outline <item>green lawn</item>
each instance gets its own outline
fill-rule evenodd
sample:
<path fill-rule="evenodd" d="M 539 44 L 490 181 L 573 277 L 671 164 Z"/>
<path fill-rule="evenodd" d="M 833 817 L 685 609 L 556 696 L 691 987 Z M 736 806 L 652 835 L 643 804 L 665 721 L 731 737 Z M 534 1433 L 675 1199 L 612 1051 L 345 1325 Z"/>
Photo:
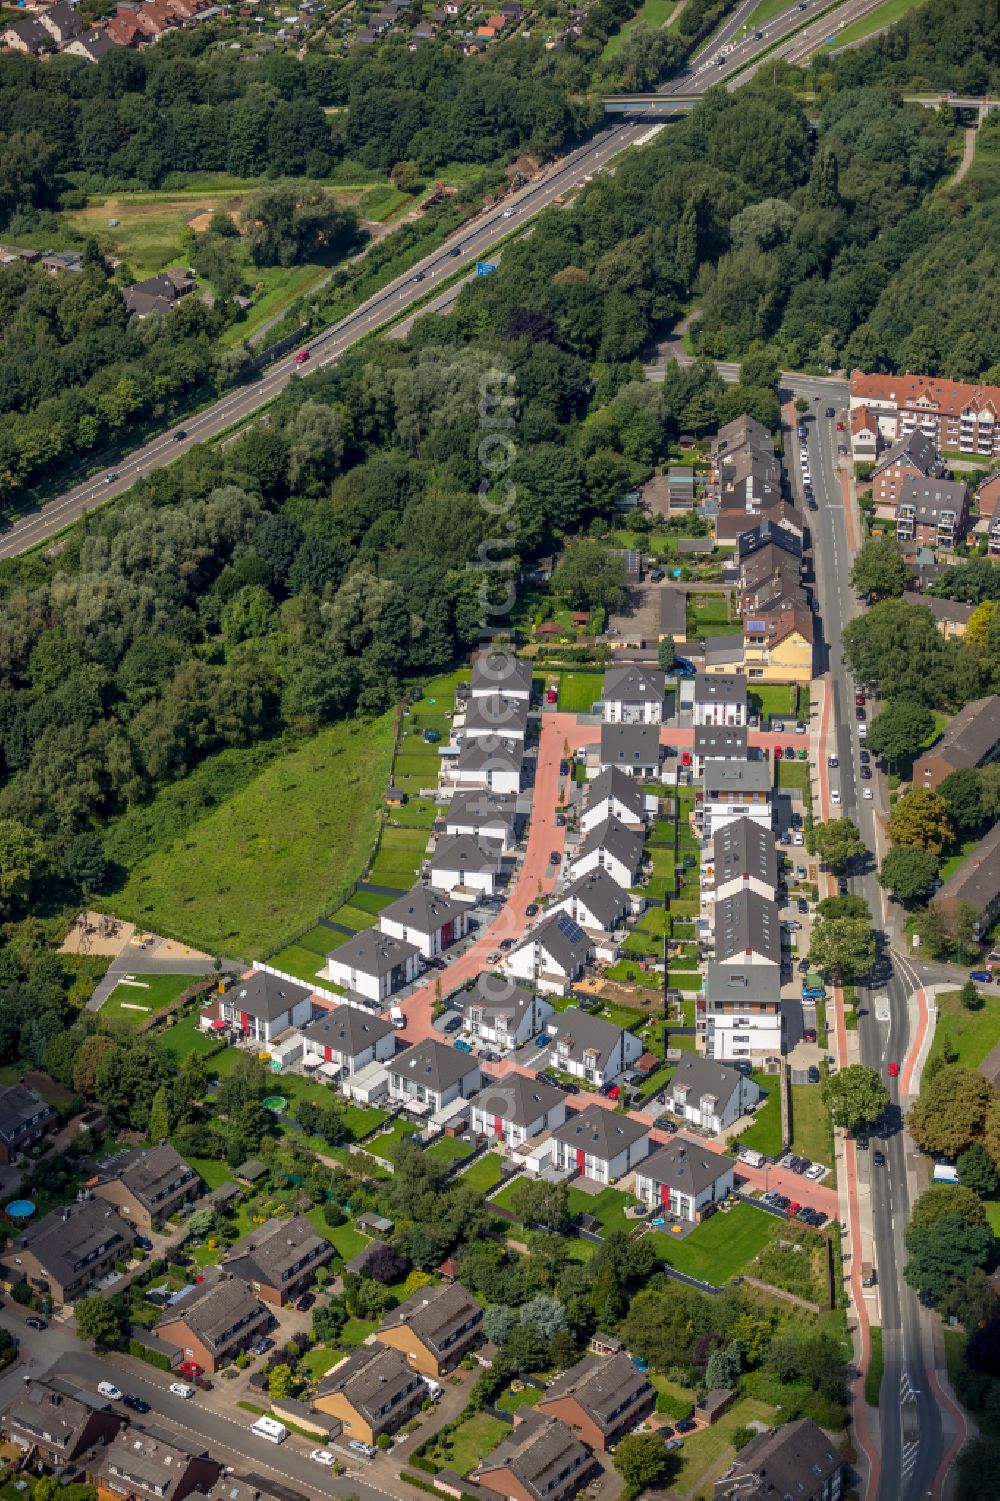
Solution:
<path fill-rule="evenodd" d="M 460 1184 L 472 1187 L 484 1195 L 500 1181 L 502 1160 L 496 1152 L 487 1152 L 474 1163 L 460 1178 Z"/>
<path fill-rule="evenodd" d="M 602 54 L 602 60 L 614 57 L 638 27 L 654 30 L 662 28 L 675 8 L 675 0 L 645 0 L 637 14 L 622 26 L 616 34 L 608 39 Z"/>
<path fill-rule="evenodd" d="M 820 1085 L 791 1085 L 790 1150 L 799 1155 L 829 1166 L 831 1171 L 823 1181 L 825 1186 L 836 1187 L 836 1181 L 832 1121 L 829 1110 L 822 1101 Z"/>
<path fill-rule="evenodd" d="M 740 1400 L 712 1426 L 684 1436 L 683 1448 L 679 1451 L 680 1471 L 670 1490 L 684 1497 L 711 1495 L 711 1486 L 705 1489 L 707 1481 L 716 1475 L 732 1458 L 732 1438 L 737 1429 L 756 1421 L 766 1426 L 774 1417 L 775 1409 L 759 1399 L 747 1397 Z"/>
<path fill-rule="evenodd" d="M 824 43 L 819 51 L 829 51 L 861 40 L 875 32 L 899 20 L 924 0 L 885 0 L 884 4 L 840 32 L 834 31 L 836 38 L 835 43 Z"/>
<path fill-rule="evenodd" d="M 466 1159 L 474 1154 L 475 1148 L 471 1143 L 447 1136 L 442 1136 L 427 1149 L 427 1156 L 437 1161 L 449 1164 Z"/>
<path fill-rule="evenodd" d="M 392 715 L 370 722 L 350 721 L 335 725 L 271 764 L 247 786 L 159 850 L 138 861 L 122 890 L 106 904 L 118 915 L 163 934 L 175 936 L 208 951 L 249 958 L 272 952 L 305 922 L 336 905 L 338 896 L 360 874 L 371 849 L 389 772 L 392 746 Z"/>
<path fill-rule="evenodd" d="M 682 1239 L 664 1231 L 653 1231 L 650 1237 L 662 1258 L 677 1270 L 720 1287 L 740 1273 L 775 1235 L 781 1227 L 781 1221 L 745 1203 L 738 1203 L 728 1212 L 718 1212 Z"/>
<path fill-rule="evenodd" d="M 984 998 L 984 1005 L 980 1011 L 968 1011 L 963 1007 L 958 990 L 938 994 L 936 1001 L 939 1013 L 930 1055 L 931 1059 L 958 1054 L 954 1061 L 966 1068 L 977 1069 L 1000 1038 L 1000 998 L 990 994 L 988 987 L 980 991 Z"/>
<path fill-rule="evenodd" d="M 595 672 L 572 672 L 562 674 L 559 685 L 558 709 L 563 712 L 578 712 L 589 713 L 593 704 L 601 699 L 603 684 L 603 674 Z"/>
<path fill-rule="evenodd" d="M 942 882 L 947 880 L 981 841 L 982 836 L 978 835 L 958 844 L 950 854 L 943 860 L 939 870 L 939 876 Z"/>
<path fill-rule="evenodd" d="M 137 974 L 133 980 L 122 978 L 101 1007 L 100 1014 L 104 1021 L 123 1022 L 131 1026 L 138 1026 L 177 999 L 184 991 L 197 982 L 197 976 L 176 974 Z"/>
<path fill-rule="evenodd" d="M 808 761 L 797 761 L 793 762 L 787 759 L 775 763 L 775 785 L 780 789 L 799 789 L 805 797 L 810 787 L 810 767 Z"/>
<path fill-rule="evenodd" d="M 781 684 L 764 684 L 755 687 L 749 692 L 748 699 L 751 713 L 771 715 L 778 717 L 794 716 L 797 706 L 797 690 L 794 686 Z M 783 9 L 785 4 L 779 4 L 774 9 Z"/>
<path fill-rule="evenodd" d="M 332 1228 L 326 1224 L 320 1207 L 307 1211 L 307 1217 L 316 1229 L 335 1249 L 338 1255 L 345 1261 L 350 1259 L 361 1251 L 368 1243 L 368 1238 L 349 1223 Z"/>
<path fill-rule="evenodd" d="M 514 1392 L 508 1387 L 496 1400 L 495 1405 L 499 1411 L 513 1413 L 524 1407 L 534 1406 L 539 1400 L 543 1393 L 539 1388 L 528 1385 L 522 1385 L 521 1390 Z"/>
<path fill-rule="evenodd" d="M 622 1192 L 612 1187 L 605 1188 L 598 1195 L 592 1195 L 570 1186 L 568 1193 L 569 1210 L 572 1215 L 583 1213 L 595 1216 L 600 1223 L 601 1231 L 606 1234 L 616 1231 L 628 1231 L 635 1227 L 636 1221 L 627 1219 L 624 1212 L 625 1208 L 638 1202 L 634 1195 Z"/>
<path fill-rule="evenodd" d="M 878 1407 L 884 1369 L 883 1332 L 880 1326 L 872 1326 L 870 1330 L 871 1351 L 869 1364 L 865 1374 L 865 1398 L 869 1406 Z"/>
<path fill-rule="evenodd" d="M 376 1320 L 368 1321 L 355 1318 L 350 1318 L 339 1336 L 340 1345 L 346 1350 L 350 1351 L 366 1343 L 369 1337 L 377 1331 L 380 1322 Z"/>
<path fill-rule="evenodd" d="M 202 1031 L 198 1024 L 200 1012 L 196 1009 L 173 1024 L 157 1039 L 157 1046 L 181 1063 L 192 1052 L 207 1056 L 214 1054 L 218 1048 L 218 1041 L 212 1034 Z M 218 1063 L 213 1059 L 211 1066 L 214 1071 L 218 1068 Z M 226 1049 L 218 1053 L 217 1057 L 221 1058 L 224 1051 L 235 1051 Z"/>
<path fill-rule="evenodd" d="M 427 1449 L 426 1458 L 440 1468 L 450 1468 L 465 1476 L 510 1433 L 510 1426 L 483 1411 L 466 1418 L 449 1434 L 438 1439 Z"/>
<path fill-rule="evenodd" d="M 209 1190 L 217 1188 L 223 1184 L 236 1181 L 235 1176 L 230 1170 L 226 1163 L 209 1159 L 187 1158 L 189 1165 L 195 1169 Z"/>
<path fill-rule="evenodd" d="M 378 1136 L 365 1145 L 365 1150 L 374 1155 L 390 1161 L 396 1143 L 408 1136 L 416 1134 L 417 1127 L 410 1122 L 397 1118 L 389 1132 Z"/>
<path fill-rule="evenodd" d="M 687 627 L 689 639 L 724 634 L 732 627 L 727 598 L 723 593 L 700 596 L 689 592 L 687 599 Z"/>
<path fill-rule="evenodd" d="M 299 1368 L 307 1374 L 312 1380 L 317 1381 L 345 1357 L 343 1350 L 323 1345 L 316 1345 L 305 1352 L 300 1361 Z"/>
<path fill-rule="evenodd" d="M 739 1145 L 773 1155 L 779 1154 L 782 1146 L 781 1133 L 780 1091 L 778 1081 L 774 1076 L 754 1073 L 752 1078 L 767 1094 L 766 1102 L 754 1116 L 753 1123 L 739 1138 Z"/>

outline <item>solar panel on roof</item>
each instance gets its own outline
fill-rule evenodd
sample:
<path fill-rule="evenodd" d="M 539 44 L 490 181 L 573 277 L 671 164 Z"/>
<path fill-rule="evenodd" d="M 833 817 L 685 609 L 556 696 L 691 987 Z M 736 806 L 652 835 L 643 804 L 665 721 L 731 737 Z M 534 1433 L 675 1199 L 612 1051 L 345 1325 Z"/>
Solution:
<path fill-rule="evenodd" d="M 557 920 L 557 927 L 559 931 L 572 944 L 583 940 L 585 936 L 581 927 L 566 913 L 561 913 Z"/>

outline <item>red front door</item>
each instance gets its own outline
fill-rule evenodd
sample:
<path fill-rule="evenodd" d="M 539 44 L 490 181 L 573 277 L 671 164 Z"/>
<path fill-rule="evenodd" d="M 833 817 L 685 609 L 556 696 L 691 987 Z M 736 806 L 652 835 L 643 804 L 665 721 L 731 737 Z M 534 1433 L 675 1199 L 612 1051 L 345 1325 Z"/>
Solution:
<path fill-rule="evenodd" d="M 576 1164 L 577 1168 L 581 1173 L 585 1173 L 585 1160 L 586 1162 L 585 1151 L 582 1149 L 576 1149 Z"/>
<path fill-rule="evenodd" d="M 327 1045 L 324 1049 L 324 1058 L 326 1062 L 332 1061 L 332 1048 Z"/>
<path fill-rule="evenodd" d="M 240 1027 L 242 1032 L 248 1033 L 250 1029 L 250 1021 L 249 1014 L 244 1011 L 240 1011 Z"/>
<path fill-rule="evenodd" d="M 503 1135 L 503 1119 L 498 1114 L 494 1118 L 494 1127 L 495 1135 L 500 1139 Z"/>
<path fill-rule="evenodd" d="M 660 1200 L 664 1208 L 669 1208 L 670 1196 L 669 1185 L 662 1184 L 660 1187 Z"/>
<path fill-rule="evenodd" d="M 454 922 L 449 920 L 441 929 L 441 947 L 445 949 L 453 942 Z"/>

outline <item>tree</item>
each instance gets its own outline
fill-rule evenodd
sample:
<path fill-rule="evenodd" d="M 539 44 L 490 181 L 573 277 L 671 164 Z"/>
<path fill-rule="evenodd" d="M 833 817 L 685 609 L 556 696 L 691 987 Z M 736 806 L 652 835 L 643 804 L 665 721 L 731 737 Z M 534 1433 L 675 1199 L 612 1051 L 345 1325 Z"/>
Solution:
<path fill-rule="evenodd" d="M 986 1437 L 980 1437 L 963 1446 L 956 1462 L 958 1477 L 955 1501 L 981 1501 L 996 1493 L 997 1477 L 1000 1473 L 1000 1440 Z"/>
<path fill-rule="evenodd" d="M 969 1225 L 955 1213 L 943 1217 L 930 1227 L 908 1230 L 906 1242 L 910 1257 L 904 1269 L 904 1277 L 909 1285 L 937 1300 L 945 1297 L 954 1286 L 965 1284 L 976 1268 L 985 1268 L 992 1259 L 994 1244 L 993 1231 L 989 1225 L 979 1226 Z"/>
<path fill-rule="evenodd" d="M 963 963 L 976 953 L 976 932 L 979 916 L 975 907 L 967 901 L 960 901 L 953 914 L 952 923 L 952 936 L 958 962 Z"/>
<path fill-rule="evenodd" d="M 634 1501 L 645 1489 L 664 1486 L 676 1471 L 676 1463 L 671 1454 L 667 1452 L 663 1439 L 658 1433 L 643 1434 L 629 1434 L 619 1442 L 613 1463 L 624 1481 L 623 1495 L 626 1501 Z"/>
<path fill-rule="evenodd" d="M 95 1034 L 85 1038 L 79 1046 L 73 1069 L 72 1081 L 75 1092 L 90 1100 L 96 1095 L 98 1073 L 104 1058 L 116 1047 L 113 1038 L 100 1034 Z"/>
<path fill-rule="evenodd" d="M 971 767 L 964 767 L 951 773 L 939 784 L 937 791 L 946 804 L 954 828 L 960 833 L 970 833 L 978 828 L 984 817 L 978 769 Z"/>
<path fill-rule="evenodd" d="M 81 1339 L 93 1341 L 97 1350 L 120 1347 L 124 1337 L 125 1319 L 121 1304 L 116 1300 L 110 1300 L 99 1293 L 79 1299 L 74 1306 L 74 1318 L 78 1335 Z"/>
<path fill-rule="evenodd" d="M 100 835 L 92 831 L 86 830 L 78 834 L 68 845 L 62 860 L 63 875 L 83 901 L 87 901 L 103 887 L 107 875 L 108 865 Z"/>
<path fill-rule="evenodd" d="M 401 1281 L 406 1275 L 409 1269 L 409 1262 L 395 1246 L 376 1242 L 370 1247 L 364 1263 L 364 1272 L 365 1276 L 385 1285 Z"/>
<path fill-rule="evenodd" d="M 851 573 L 851 583 L 858 592 L 872 600 L 901 595 L 910 584 L 910 576 L 900 548 L 894 539 L 868 539 L 863 544 L 855 559 Z"/>
<path fill-rule="evenodd" d="M 610 610 L 620 607 L 626 596 L 626 580 L 624 560 L 598 543 L 587 540 L 572 543 L 565 548 L 553 577 L 553 590 L 565 596 L 573 609 L 590 609 L 600 606 Z"/>
<path fill-rule="evenodd" d="M 968 1225 L 981 1226 L 988 1223 L 985 1209 L 979 1197 L 968 1185 L 933 1183 L 917 1198 L 912 1207 L 910 1220 L 906 1228 L 905 1238 L 908 1245 L 910 1233 L 931 1228 L 949 1215 L 956 1216 Z"/>
<path fill-rule="evenodd" d="M 504 1304 L 492 1304 L 485 1311 L 483 1321 L 483 1329 L 486 1339 L 499 1347 L 504 1346 L 519 1322 L 518 1312 Z"/>
<path fill-rule="evenodd" d="M 293 1394 L 294 1380 L 291 1368 L 287 1363 L 281 1363 L 272 1368 L 268 1376 L 268 1393 L 274 1399 L 290 1398 Z"/>
<path fill-rule="evenodd" d="M 822 1086 L 822 1097 L 832 1114 L 835 1124 L 852 1132 L 881 1118 L 890 1101 L 889 1093 L 877 1071 L 860 1064 L 852 1064 L 824 1080 Z"/>
<path fill-rule="evenodd" d="M 901 697 L 892 699 L 871 722 L 865 744 L 874 754 L 884 756 L 891 765 L 906 757 L 914 755 L 932 732 L 934 725 L 933 715 L 928 707 L 911 699 Z"/>
<path fill-rule="evenodd" d="M 38 876 L 44 857 L 44 846 L 33 830 L 15 818 L 0 818 L 0 913 L 11 913 L 16 903 L 25 898 L 32 881 Z"/>
<path fill-rule="evenodd" d="M 960 999 L 964 1008 L 969 1011 L 977 1011 L 982 1009 L 984 1004 L 984 998 L 975 981 L 970 978 L 963 983 L 959 993 Z"/>
<path fill-rule="evenodd" d="M 879 883 L 883 888 L 891 891 L 904 902 L 918 900 L 926 896 L 937 877 L 939 865 L 937 856 L 916 846 L 901 844 L 890 849 L 884 858 L 878 875 Z"/>
<path fill-rule="evenodd" d="M 742 1370 L 742 1351 L 739 1343 L 734 1340 L 723 1346 L 717 1347 L 709 1357 L 705 1370 L 705 1384 L 710 1391 L 722 1388 L 735 1388 Z"/>
<path fill-rule="evenodd" d="M 561 1233 L 569 1229 L 571 1221 L 568 1205 L 568 1191 L 565 1182 L 549 1183 L 541 1180 L 535 1181 L 521 1179 L 514 1185 L 511 1195 L 511 1209 L 522 1223 Z"/>
<path fill-rule="evenodd" d="M 894 844 L 913 845 L 938 855 L 955 838 L 947 804 L 935 790 L 920 787 L 912 789 L 898 800 L 887 821 L 887 833 Z"/>
<path fill-rule="evenodd" d="M 1000 1177 L 996 1165 L 982 1144 L 975 1142 L 957 1157 L 956 1166 L 961 1186 L 968 1188 L 977 1195 L 984 1197 L 994 1194 L 1000 1184 Z"/>
<path fill-rule="evenodd" d="M 921 1149 L 931 1155 L 955 1158 L 973 1142 L 983 1139 L 989 1110 L 996 1100 L 995 1086 L 975 1071 L 958 1067 L 939 1068 L 929 1080 L 925 1080 L 919 1096 L 907 1115 L 906 1124 L 912 1138 Z"/>
<path fill-rule="evenodd" d="M 871 911 L 866 901 L 859 895 L 852 893 L 824 898 L 816 904 L 815 911 L 818 917 L 823 919 L 840 918 L 861 918 L 869 922 L 871 921 Z"/>
<path fill-rule="evenodd" d="M 657 657 L 660 668 L 669 675 L 674 669 L 676 658 L 676 649 L 673 636 L 668 634 L 661 638 L 658 644 Z"/>
<path fill-rule="evenodd" d="M 835 975 L 842 981 L 848 981 L 869 970 L 875 962 L 877 950 L 874 936 L 867 920 L 858 918 L 840 918 L 818 922 L 814 925 L 810 939 L 809 962 L 825 975 Z"/>
<path fill-rule="evenodd" d="M 857 827 L 850 818 L 842 817 L 824 823 L 817 823 L 813 829 L 813 838 L 816 851 L 825 862 L 835 871 L 840 872 L 866 852 L 866 847 Z"/>
<path fill-rule="evenodd" d="M 556 1298 L 540 1292 L 520 1309 L 520 1323 L 534 1329 L 543 1341 L 550 1342 L 558 1331 L 566 1327 L 566 1312 L 562 1303 Z"/>
<path fill-rule="evenodd" d="M 247 1103 L 261 1101 L 269 1086 L 269 1075 L 263 1062 L 254 1054 L 241 1052 L 229 1072 L 222 1080 L 216 1098 L 217 1109 L 224 1115 L 231 1115 Z"/>
<path fill-rule="evenodd" d="M 187 1231 L 192 1237 L 199 1238 L 206 1236 L 210 1233 L 215 1222 L 215 1213 L 210 1209 L 195 1210 L 189 1217 L 186 1223 Z"/>
<path fill-rule="evenodd" d="M 150 1109 L 149 1124 L 147 1134 L 149 1140 L 154 1146 L 166 1141 L 170 1133 L 170 1123 L 167 1085 L 161 1084 L 154 1095 Z"/>
<path fill-rule="evenodd" d="M 320 189 L 299 189 L 287 184 L 275 184 L 252 195 L 245 201 L 240 220 L 240 225 L 255 264 L 261 266 L 291 266 L 312 258 L 321 251 L 327 254 L 345 254 L 357 234 L 357 219 L 353 212 L 339 208 L 334 197 Z"/>

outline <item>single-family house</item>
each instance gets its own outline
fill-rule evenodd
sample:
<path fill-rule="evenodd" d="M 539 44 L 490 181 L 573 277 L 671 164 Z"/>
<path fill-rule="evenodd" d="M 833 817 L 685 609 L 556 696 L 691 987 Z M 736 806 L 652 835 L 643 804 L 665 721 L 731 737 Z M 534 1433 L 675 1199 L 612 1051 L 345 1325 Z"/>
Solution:
<path fill-rule="evenodd" d="M 778 908 L 774 899 L 760 894 L 747 884 L 732 894 L 716 900 L 714 911 L 714 957 L 718 963 L 742 966 L 758 964 L 781 965 L 781 932 Z"/>
<path fill-rule="evenodd" d="M 655 795 L 644 793 L 635 780 L 617 767 L 611 767 L 601 772 L 585 785 L 586 805 L 580 815 L 580 829 L 587 836 L 595 829 L 609 820 L 614 820 L 630 828 L 642 828 L 656 811 L 657 801 Z"/>
<path fill-rule="evenodd" d="M 338 985 L 369 1000 L 379 1003 L 386 1001 L 397 991 L 414 980 L 422 969 L 420 951 L 416 944 L 392 936 L 375 927 L 358 933 L 328 955 L 324 975 Z"/>
<path fill-rule="evenodd" d="M 743 621 L 744 668 L 750 684 L 776 682 L 806 685 L 812 681 L 815 637 L 815 617 L 802 589 L 796 593 L 768 600 L 765 606 L 755 613 L 744 613 Z"/>
<path fill-rule="evenodd" d="M 643 855 L 643 836 L 641 832 L 609 817 L 604 822 L 594 825 L 585 836 L 573 857 L 572 864 L 574 879 L 600 869 L 606 871 L 621 888 L 629 889 L 635 885 L 641 868 Z"/>
<path fill-rule="evenodd" d="M 425 1286 L 386 1314 L 375 1338 L 377 1343 L 399 1350 L 413 1370 L 436 1379 L 453 1368 L 471 1348 L 482 1341 L 483 1308 L 456 1279 L 449 1284 Z"/>
<path fill-rule="evenodd" d="M 747 682 L 743 676 L 737 674 L 701 675 L 695 677 L 694 688 L 693 719 L 695 726 L 715 726 L 740 727 L 747 725 L 748 711 Z"/>
<path fill-rule="evenodd" d="M 519 699 L 526 703 L 530 702 L 532 691 L 532 667 L 529 661 L 519 659 L 510 654 L 485 652 L 478 655 L 473 665 L 470 689 L 472 698 L 491 697 L 499 693 L 509 699 Z"/>
<path fill-rule="evenodd" d="M 94 1185 L 93 1190 L 96 1197 L 114 1205 L 121 1215 L 145 1234 L 159 1230 L 184 1205 L 192 1202 L 200 1195 L 202 1187 L 199 1175 L 167 1141 L 151 1148 L 139 1148 L 128 1155 L 112 1176 Z"/>
<path fill-rule="evenodd" d="M 0 35 L 0 41 L 6 49 L 26 55 L 37 57 L 44 52 L 57 50 L 52 36 L 36 17 L 30 16 L 9 26 Z"/>
<path fill-rule="evenodd" d="M 505 959 L 504 968 L 511 977 L 528 981 L 544 993 L 561 994 L 579 977 L 593 953 L 592 941 L 580 926 L 565 913 L 560 913 L 531 929 L 524 939 Z"/>
<path fill-rule="evenodd" d="M 959 639 L 965 635 L 969 620 L 976 606 L 970 603 L 963 603 L 909 590 L 902 594 L 903 603 L 924 608 L 930 612 L 939 633 L 946 640 Z"/>
<path fill-rule="evenodd" d="M 424 959 L 431 959 L 464 937 L 468 929 L 468 908 L 443 893 L 418 884 L 404 896 L 382 909 L 378 918 L 380 932 L 393 938 L 415 946 Z"/>
<path fill-rule="evenodd" d="M 642 1044 L 633 1033 L 579 1009 L 572 1009 L 553 1015 L 545 1028 L 554 1039 L 551 1055 L 552 1064 L 561 1071 L 599 1087 L 610 1084 L 632 1067 L 643 1051 Z"/>
<path fill-rule="evenodd" d="M 501 846 L 497 843 L 468 834 L 460 834 L 439 839 L 430 862 L 430 884 L 436 890 L 452 896 L 457 900 L 475 901 L 481 896 L 493 897 L 497 892 L 501 873 Z"/>
<path fill-rule="evenodd" d="M 75 1398 L 47 1381 L 24 1376 L 24 1385 L 15 1390 L 2 1415 L 2 1429 L 7 1441 L 21 1450 L 32 1470 L 41 1466 L 57 1475 L 64 1473 L 90 1449 L 109 1444 L 121 1428 L 123 1420 L 107 1402 L 82 1391 Z"/>
<path fill-rule="evenodd" d="M 658 779 L 662 752 L 659 736 L 659 727 L 655 724 L 616 724 L 603 723 L 601 729 L 599 760 L 601 768 L 617 768 L 629 775 L 654 781 Z"/>
<path fill-rule="evenodd" d="M 500 739 L 494 736 L 469 738 L 463 745 L 457 757 L 444 763 L 443 777 L 458 789 L 481 790 L 503 795 L 516 795 L 520 792 L 523 775 L 524 743 L 515 737 Z"/>
<path fill-rule="evenodd" d="M 567 1096 L 562 1090 L 520 1073 L 511 1072 L 489 1082 L 472 1100 L 472 1129 L 479 1134 L 505 1143 L 513 1148 L 562 1124 L 566 1117 Z"/>
<path fill-rule="evenodd" d="M 136 1240 L 136 1231 L 114 1208 L 100 1199 L 93 1199 L 61 1206 L 13 1236 L 0 1252 L 0 1279 L 9 1288 L 22 1281 L 26 1282 L 33 1293 L 50 1297 L 55 1307 L 72 1303 L 112 1271 L 116 1262 L 129 1260 Z"/>
<path fill-rule="evenodd" d="M 359 1347 L 321 1379 L 313 1400 L 313 1407 L 337 1419 L 348 1442 L 357 1441 L 371 1445 L 383 1434 L 393 1434 L 419 1411 L 428 1394 L 427 1382 L 398 1349 L 377 1342 Z"/>
<path fill-rule="evenodd" d="M 602 694 L 604 721 L 608 723 L 658 725 L 662 722 L 665 692 L 665 675 L 663 671 L 631 664 L 626 666 L 609 668 L 604 675 Z"/>
<path fill-rule="evenodd" d="M 584 1110 L 569 1116 L 552 1131 L 556 1166 L 562 1170 L 574 1170 L 584 1177 L 605 1185 L 612 1184 L 635 1168 L 648 1155 L 650 1148 L 648 1127 L 632 1117 L 593 1103 Z"/>
<path fill-rule="evenodd" d="M 466 994 L 463 1014 L 464 1028 L 467 1035 L 501 1049 L 520 1046 L 532 1038 L 552 1013 L 552 1005 L 530 987 L 515 985 L 505 976 L 486 971 L 479 975 L 474 988 Z"/>
<path fill-rule="evenodd" d="M 747 414 L 743 414 L 720 427 L 711 444 L 711 456 L 714 464 L 719 464 L 725 455 L 748 444 L 763 452 L 773 452 L 774 448 L 773 436 L 767 428 L 756 419 Z"/>
<path fill-rule="evenodd" d="M 545 1417 L 525 1408 L 517 1424 L 495 1449 L 480 1462 L 473 1475 L 487 1496 L 500 1495 L 511 1501 L 566 1501 L 575 1496 L 600 1472 L 594 1455 L 559 1419 Z"/>
<path fill-rule="evenodd" d="M 947 879 L 934 897 L 934 906 L 944 913 L 947 918 L 953 919 L 963 907 L 971 908 L 976 915 L 973 925 L 973 937 L 982 942 L 992 930 L 1000 916 L 1000 822 L 997 822 Z"/>
<path fill-rule="evenodd" d="M 327 1066 L 327 1072 L 335 1070 L 350 1078 L 373 1062 L 386 1062 L 393 1057 L 395 1049 L 395 1034 L 391 1023 L 365 1009 L 345 1004 L 323 1014 L 308 1025 L 303 1034 L 304 1065 L 308 1070 L 314 1066 Z"/>
<path fill-rule="evenodd" d="M 290 1027 L 302 1028 L 311 1019 L 313 1004 L 309 987 L 285 979 L 263 970 L 256 970 L 240 980 L 221 996 L 218 1004 L 220 1018 L 244 1037 L 266 1046 Z"/>
<path fill-rule="evenodd" d="M 498 845 L 503 853 L 510 850 L 516 842 L 523 816 L 518 810 L 516 797 L 509 795 L 497 795 L 474 791 L 454 793 L 443 817 L 445 832 L 451 836 L 468 835 L 482 842 Z"/>
<path fill-rule="evenodd" d="M 47 9 L 39 12 L 38 19 L 54 40 L 59 48 L 63 48 L 83 31 L 83 25 L 74 8 L 65 0 L 58 0 Z"/>
<path fill-rule="evenodd" d="M 333 1253 L 333 1247 L 302 1214 L 296 1214 L 290 1218 L 273 1218 L 238 1241 L 224 1258 L 223 1267 L 235 1278 L 243 1279 L 263 1301 L 273 1306 L 284 1306 L 305 1291 L 312 1282 L 319 1267 L 326 1265 Z"/>
<path fill-rule="evenodd" d="M 557 1418 L 593 1450 L 607 1452 L 627 1433 L 639 1426 L 655 1409 L 657 1391 L 624 1351 L 607 1357 L 586 1355 L 549 1383 L 535 1407 L 536 1413 Z"/>
<path fill-rule="evenodd" d="M 462 727 L 467 742 L 477 738 L 524 741 L 526 736 L 529 707 L 527 699 L 507 696 L 495 692 L 468 698 Z"/>
<path fill-rule="evenodd" d="M 117 45 L 106 30 L 100 27 L 95 27 L 78 35 L 62 49 L 68 55 L 80 57 L 92 63 L 98 62 Z"/>
<path fill-rule="evenodd" d="M 913 787 L 935 788 L 952 772 L 967 768 L 978 768 L 1000 760 L 1000 695 L 994 694 L 969 703 L 952 719 L 941 737 L 914 762 L 912 780 Z"/>
<path fill-rule="evenodd" d="M 756 1434 L 733 1458 L 724 1474 L 714 1482 L 713 1501 L 766 1501 L 791 1496 L 796 1501 L 841 1501 L 847 1487 L 847 1463 L 835 1444 L 811 1418 L 801 1418 Z"/>
<path fill-rule="evenodd" d="M 631 897 L 606 869 L 598 867 L 578 877 L 571 884 L 548 909 L 549 915 L 565 911 L 581 928 L 594 933 L 610 933 L 621 926 L 632 909 Z"/>
<path fill-rule="evenodd" d="M 248 1348 L 272 1324 L 272 1313 L 242 1278 L 222 1273 L 214 1276 L 209 1275 L 185 1297 L 172 1305 L 154 1328 L 154 1333 L 161 1339 L 181 1349 L 186 1362 L 193 1362 L 210 1374 L 228 1364 L 242 1351 Z"/>
<path fill-rule="evenodd" d="M 667 1107 L 688 1123 L 716 1135 L 731 1125 L 755 1106 L 762 1096 L 761 1088 L 741 1070 L 696 1054 L 684 1053 L 663 1093 Z"/>
<path fill-rule="evenodd" d="M 726 1199 L 733 1189 L 733 1161 L 696 1141 L 678 1136 L 645 1160 L 636 1172 L 635 1191 L 638 1197 L 652 1209 L 660 1209 L 681 1220 L 696 1224 L 704 1218 L 706 1209 Z"/>
<path fill-rule="evenodd" d="M 710 961 L 706 967 L 702 996 L 696 1000 L 696 1040 L 708 1057 L 718 1060 L 747 1059 L 754 1055 L 777 1056 L 781 1053 L 782 1034 L 780 966 L 772 964 L 726 964 Z"/>
<path fill-rule="evenodd" d="M 407 1050 L 393 1060 L 389 1069 L 389 1091 L 391 1099 L 405 1105 L 414 1104 L 430 1106 L 430 1112 L 437 1112 L 457 1098 L 469 1099 L 480 1088 L 481 1076 L 478 1060 L 467 1052 L 462 1052 L 434 1039 L 426 1039 Z"/>
<path fill-rule="evenodd" d="M 190 1494 L 205 1495 L 219 1478 L 221 1466 L 200 1442 L 175 1429 L 158 1426 L 143 1428 L 130 1424 L 104 1448 L 93 1450 L 86 1466 L 87 1477 L 100 1496 L 118 1498 L 123 1501 L 181 1501 Z"/>
<path fill-rule="evenodd" d="M 19 1154 L 26 1152 L 35 1144 L 54 1132 L 57 1127 L 58 1117 L 56 1111 L 33 1089 L 22 1083 L 14 1083 L 0 1090 L 0 1163 L 8 1165 L 14 1162 Z"/>

